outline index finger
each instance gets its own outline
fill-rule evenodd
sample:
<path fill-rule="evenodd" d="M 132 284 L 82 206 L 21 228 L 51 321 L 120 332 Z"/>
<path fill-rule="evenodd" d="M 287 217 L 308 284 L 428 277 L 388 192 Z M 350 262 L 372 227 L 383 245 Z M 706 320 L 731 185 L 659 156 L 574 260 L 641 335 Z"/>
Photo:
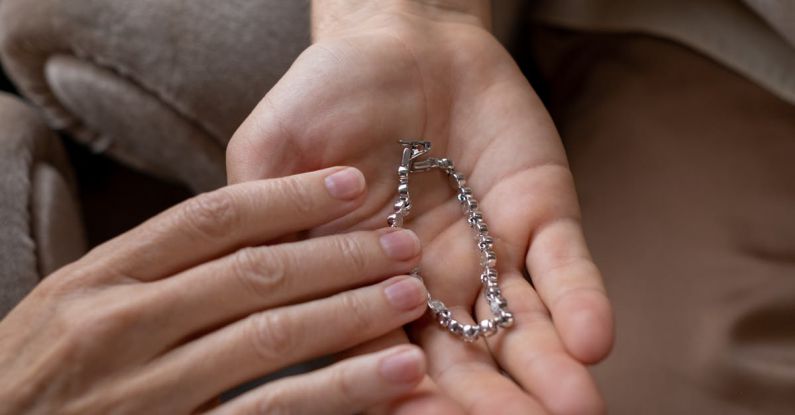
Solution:
<path fill-rule="evenodd" d="M 234 251 L 245 246 L 259 245 L 286 234 L 312 228 L 346 214 L 360 205 L 364 201 L 365 181 L 361 171 L 351 167 L 337 167 L 287 177 L 242 183 L 200 195 L 165 211 L 129 232 L 91 251 L 81 262 L 111 270 L 113 276 L 146 281 L 156 280 Z M 105 271 L 98 275 L 109 274 Z"/>

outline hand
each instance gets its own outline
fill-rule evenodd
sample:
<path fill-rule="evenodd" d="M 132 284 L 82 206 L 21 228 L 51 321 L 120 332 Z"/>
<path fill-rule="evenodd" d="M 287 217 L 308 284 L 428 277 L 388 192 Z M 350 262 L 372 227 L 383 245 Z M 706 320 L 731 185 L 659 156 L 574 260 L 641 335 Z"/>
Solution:
<path fill-rule="evenodd" d="M 406 276 L 380 280 L 409 270 L 418 263 L 419 239 L 409 231 L 364 231 L 283 244 L 261 245 L 287 233 L 316 226 L 352 211 L 364 201 L 364 179 L 358 170 L 336 168 L 285 178 L 240 184 L 200 196 L 171 209 L 127 233 L 103 245 L 48 277 L 0 323 L 0 414 L 41 413 L 191 413 L 221 392 L 295 362 L 343 350 L 396 329 L 423 314 L 426 292 L 417 279 Z M 271 382 L 215 408 L 213 412 L 227 414 L 261 412 L 324 414 L 350 413 L 409 393 L 425 374 L 423 353 L 415 346 L 401 346 L 381 352 L 351 359 L 313 373 Z"/>
<path fill-rule="evenodd" d="M 424 139 L 433 141 L 433 155 L 451 158 L 467 178 L 495 238 L 502 289 L 517 323 L 486 342 L 466 345 L 429 321 L 412 326 L 411 334 L 428 354 L 431 379 L 423 384 L 430 391 L 440 388 L 462 407 L 473 413 L 598 413 L 604 410 L 598 391 L 585 366 L 606 357 L 612 342 L 612 316 L 599 273 L 591 260 L 583 237 L 574 186 L 562 144 L 547 113 L 510 56 L 478 22 L 457 11 L 448 18 L 443 10 L 425 18 L 420 9 L 410 8 L 377 13 L 319 31 L 316 42 L 301 55 L 280 82 L 264 98 L 232 138 L 227 153 L 227 165 L 231 183 L 278 176 L 344 163 L 359 167 L 372 184 L 364 205 L 336 221 L 312 229 L 311 236 L 382 226 L 396 196 L 396 168 L 402 151 L 397 139 Z M 452 308 L 457 319 L 473 313 L 481 319 L 491 314 L 480 292 L 478 260 L 469 231 L 442 173 L 421 173 L 412 176 L 413 209 L 406 226 L 415 230 L 423 242 L 422 273 L 431 293 Z M 421 408 L 423 404 L 406 400 L 393 410 L 409 405 Z M 532 286 L 522 275 L 526 268 L 532 278 Z M 401 340 L 396 334 L 382 345 Z M 500 374 L 500 368 L 510 374 L 514 381 Z"/>

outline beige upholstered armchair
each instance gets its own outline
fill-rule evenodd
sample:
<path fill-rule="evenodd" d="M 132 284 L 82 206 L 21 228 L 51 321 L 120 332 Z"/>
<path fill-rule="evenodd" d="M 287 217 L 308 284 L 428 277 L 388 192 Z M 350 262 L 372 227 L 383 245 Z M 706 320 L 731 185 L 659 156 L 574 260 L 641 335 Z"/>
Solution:
<path fill-rule="evenodd" d="M 224 148 L 236 127 L 309 42 L 307 1 L 278 2 L 274 0 L 168 1 L 85 0 L 65 2 L 54 0 L 1 0 L 0 5 L 0 57 L 5 73 L 27 102 L 7 94 L 0 98 L 0 221 L 0 315 L 4 315 L 44 275 L 81 255 L 87 246 L 74 172 L 56 131 L 83 145 L 69 147 L 82 154 L 93 152 L 160 181 L 196 192 L 205 191 L 225 184 Z M 161 185 L 151 179 L 132 187 L 110 181 L 103 199 L 106 216 L 123 215 L 135 207 L 113 206 L 114 194 L 139 193 L 115 198 L 127 204 L 138 199 L 144 206 L 153 195 L 147 188 Z M 183 191 L 161 199 L 172 201 L 188 193 Z M 88 229 L 98 217 L 87 215 Z M 91 167 L 79 166 L 90 177 Z"/>

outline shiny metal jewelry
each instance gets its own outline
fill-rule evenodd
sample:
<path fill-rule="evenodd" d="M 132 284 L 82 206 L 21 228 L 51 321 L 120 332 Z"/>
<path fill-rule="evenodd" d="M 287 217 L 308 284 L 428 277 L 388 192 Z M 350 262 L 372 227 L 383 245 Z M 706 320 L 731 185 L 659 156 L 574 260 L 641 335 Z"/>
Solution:
<path fill-rule="evenodd" d="M 469 343 L 475 341 L 480 337 L 487 337 L 496 333 L 498 329 L 510 327 L 513 323 L 514 317 L 507 309 L 507 302 L 501 293 L 498 283 L 498 274 L 496 268 L 496 254 L 493 249 L 494 241 L 488 232 L 488 228 L 478 207 L 478 203 L 467 186 L 465 177 L 454 168 L 453 162 L 445 158 L 426 158 L 422 160 L 417 159 L 430 151 L 431 145 L 430 141 L 413 141 L 401 140 L 400 143 L 403 147 L 402 157 L 398 169 L 398 198 L 394 205 L 394 212 L 388 216 L 387 222 L 390 227 L 398 228 L 403 226 L 404 218 L 409 214 L 411 207 L 411 200 L 409 192 L 409 174 L 437 169 L 441 170 L 449 176 L 452 185 L 457 191 L 457 199 L 462 206 L 469 226 L 473 229 L 483 268 L 480 279 L 484 289 L 484 293 L 494 317 L 482 320 L 479 324 L 465 324 L 453 318 L 451 312 L 443 302 L 428 295 L 428 306 L 441 326 Z M 418 269 L 413 269 L 412 276 L 422 279 Z"/>

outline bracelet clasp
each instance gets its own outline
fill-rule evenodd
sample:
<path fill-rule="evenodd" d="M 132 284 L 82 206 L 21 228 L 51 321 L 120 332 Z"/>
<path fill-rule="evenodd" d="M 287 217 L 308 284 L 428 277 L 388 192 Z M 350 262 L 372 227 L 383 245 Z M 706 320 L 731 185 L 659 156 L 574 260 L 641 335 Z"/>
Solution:
<path fill-rule="evenodd" d="M 430 151 L 431 147 L 431 141 L 398 140 L 399 142 L 404 148 L 401 160 L 401 167 L 407 168 L 411 172 L 421 172 L 429 170 L 436 167 L 435 159 L 417 160 L 416 159 Z"/>

